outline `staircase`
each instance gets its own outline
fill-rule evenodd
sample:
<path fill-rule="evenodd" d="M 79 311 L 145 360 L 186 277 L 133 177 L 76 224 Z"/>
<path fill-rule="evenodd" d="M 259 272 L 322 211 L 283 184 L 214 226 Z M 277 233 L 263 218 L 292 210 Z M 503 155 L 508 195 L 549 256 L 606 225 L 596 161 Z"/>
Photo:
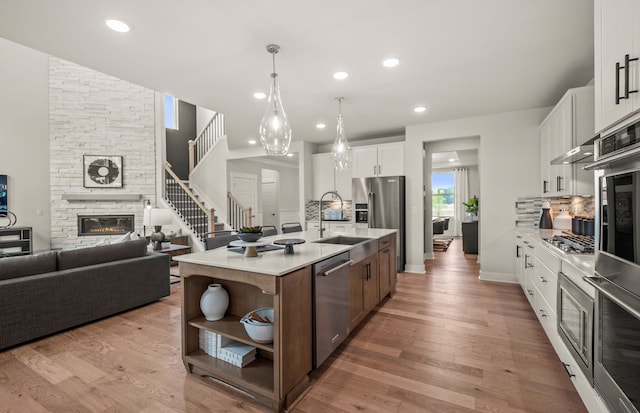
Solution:
<path fill-rule="evenodd" d="M 200 241 L 204 241 L 210 233 L 224 230 L 224 223 L 218 223 L 215 214 L 215 210 L 206 208 L 201 200 L 186 183 L 178 178 L 171 168 L 171 164 L 165 163 L 165 187 L 164 200 L 171 206 L 175 213 Z"/>

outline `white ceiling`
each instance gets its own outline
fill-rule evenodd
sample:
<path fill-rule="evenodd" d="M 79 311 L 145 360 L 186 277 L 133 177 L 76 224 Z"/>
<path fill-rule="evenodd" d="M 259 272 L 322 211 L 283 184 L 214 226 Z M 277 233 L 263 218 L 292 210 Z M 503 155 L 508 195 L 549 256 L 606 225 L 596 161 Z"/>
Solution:
<path fill-rule="evenodd" d="M 447 169 L 466 166 L 474 166 L 478 165 L 478 152 L 475 148 L 468 150 L 461 150 L 446 152 L 436 152 L 432 153 L 432 169 Z"/>
<path fill-rule="evenodd" d="M 492 113 L 554 105 L 567 88 L 585 85 L 593 76 L 593 0 L 465 0 L 447 1 L 425 0 L 328 0 L 311 2 L 295 0 L 254 0 L 232 1 L 206 0 L 173 1 L 165 0 L 0 0 L 0 36 L 48 53 L 225 114 L 230 148 L 246 147 L 248 138 L 256 137 L 265 102 L 253 99 L 254 91 L 268 92 L 272 61 L 264 46 L 272 42 L 282 46 L 276 60 L 284 106 L 292 126 L 294 139 L 326 144 L 334 139 L 337 105 L 333 97 L 344 96 L 343 111 L 347 136 L 352 140 L 404 134 L 404 126 Z M 125 20 L 133 29 L 127 34 L 113 33 L 102 23 L 107 16 Z M 394 69 L 382 68 L 381 61 L 388 56 L 398 56 L 402 63 Z M 331 75 L 340 69 L 350 73 L 349 79 L 338 82 Z M 419 104 L 430 108 L 420 115 L 411 110 Z M 317 121 L 328 124 L 325 130 L 315 129 Z"/>

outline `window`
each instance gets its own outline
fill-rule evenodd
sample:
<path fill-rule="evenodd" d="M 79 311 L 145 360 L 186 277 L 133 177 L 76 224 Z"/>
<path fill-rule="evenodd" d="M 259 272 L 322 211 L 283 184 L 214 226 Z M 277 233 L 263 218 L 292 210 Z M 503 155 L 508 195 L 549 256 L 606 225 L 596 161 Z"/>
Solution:
<path fill-rule="evenodd" d="M 169 129 L 178 129 L 178 100 L 173 96 L 168 94 L 164 94 L 164 107 L 165 127 Z"/>
<path fill-rule="evenodd" d="M 454 184 L 454 172 L 450 172 L 446 173 L 432 173 L 432 217 L 445 216 L 452 217 L 455 215 L 454 208 L 455 197 Z"/>

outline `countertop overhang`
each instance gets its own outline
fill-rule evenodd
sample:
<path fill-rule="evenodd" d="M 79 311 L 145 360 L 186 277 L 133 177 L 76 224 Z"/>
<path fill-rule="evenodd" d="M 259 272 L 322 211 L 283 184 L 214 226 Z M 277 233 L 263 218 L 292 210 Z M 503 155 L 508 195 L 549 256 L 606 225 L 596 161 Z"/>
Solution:
<path fill-rule="evenodd" d="M 294 254 L 285 256 L 283 250 L 260 252 L 257 257 L 246 257 L 242 254 L 222 248 L 177 256 L 173 260 L 183 263 L 188 263 L 279 276 L 284 275 L 338 254 L 351 250 L 355 246 L 320 243 L 312 242 L 320 239 L 318 231 L 305 231 L 296 233 L 280 234 L 260 239 L 266 241 L 274 241 L 282 239 L 304 239 L 305 243 L 294 246 Z M 341 235 L 357 237 L 378 239 L 396 232 L 396 229 L 377 229 L 363 228 L 344 231 L 325 232 L 323 239 Z"/>

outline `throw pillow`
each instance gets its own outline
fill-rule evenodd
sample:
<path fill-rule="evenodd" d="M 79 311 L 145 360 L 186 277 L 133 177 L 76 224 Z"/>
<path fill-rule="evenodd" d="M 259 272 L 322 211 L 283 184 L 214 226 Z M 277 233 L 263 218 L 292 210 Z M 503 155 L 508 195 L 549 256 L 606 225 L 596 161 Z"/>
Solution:
<path fill-rule="evenodd" d="M 111 240 L 111 244 L 114 244 L 129 241 L 131 236 L 131 232 L 127 232 L 127 233 L 116 238 Z"/>

